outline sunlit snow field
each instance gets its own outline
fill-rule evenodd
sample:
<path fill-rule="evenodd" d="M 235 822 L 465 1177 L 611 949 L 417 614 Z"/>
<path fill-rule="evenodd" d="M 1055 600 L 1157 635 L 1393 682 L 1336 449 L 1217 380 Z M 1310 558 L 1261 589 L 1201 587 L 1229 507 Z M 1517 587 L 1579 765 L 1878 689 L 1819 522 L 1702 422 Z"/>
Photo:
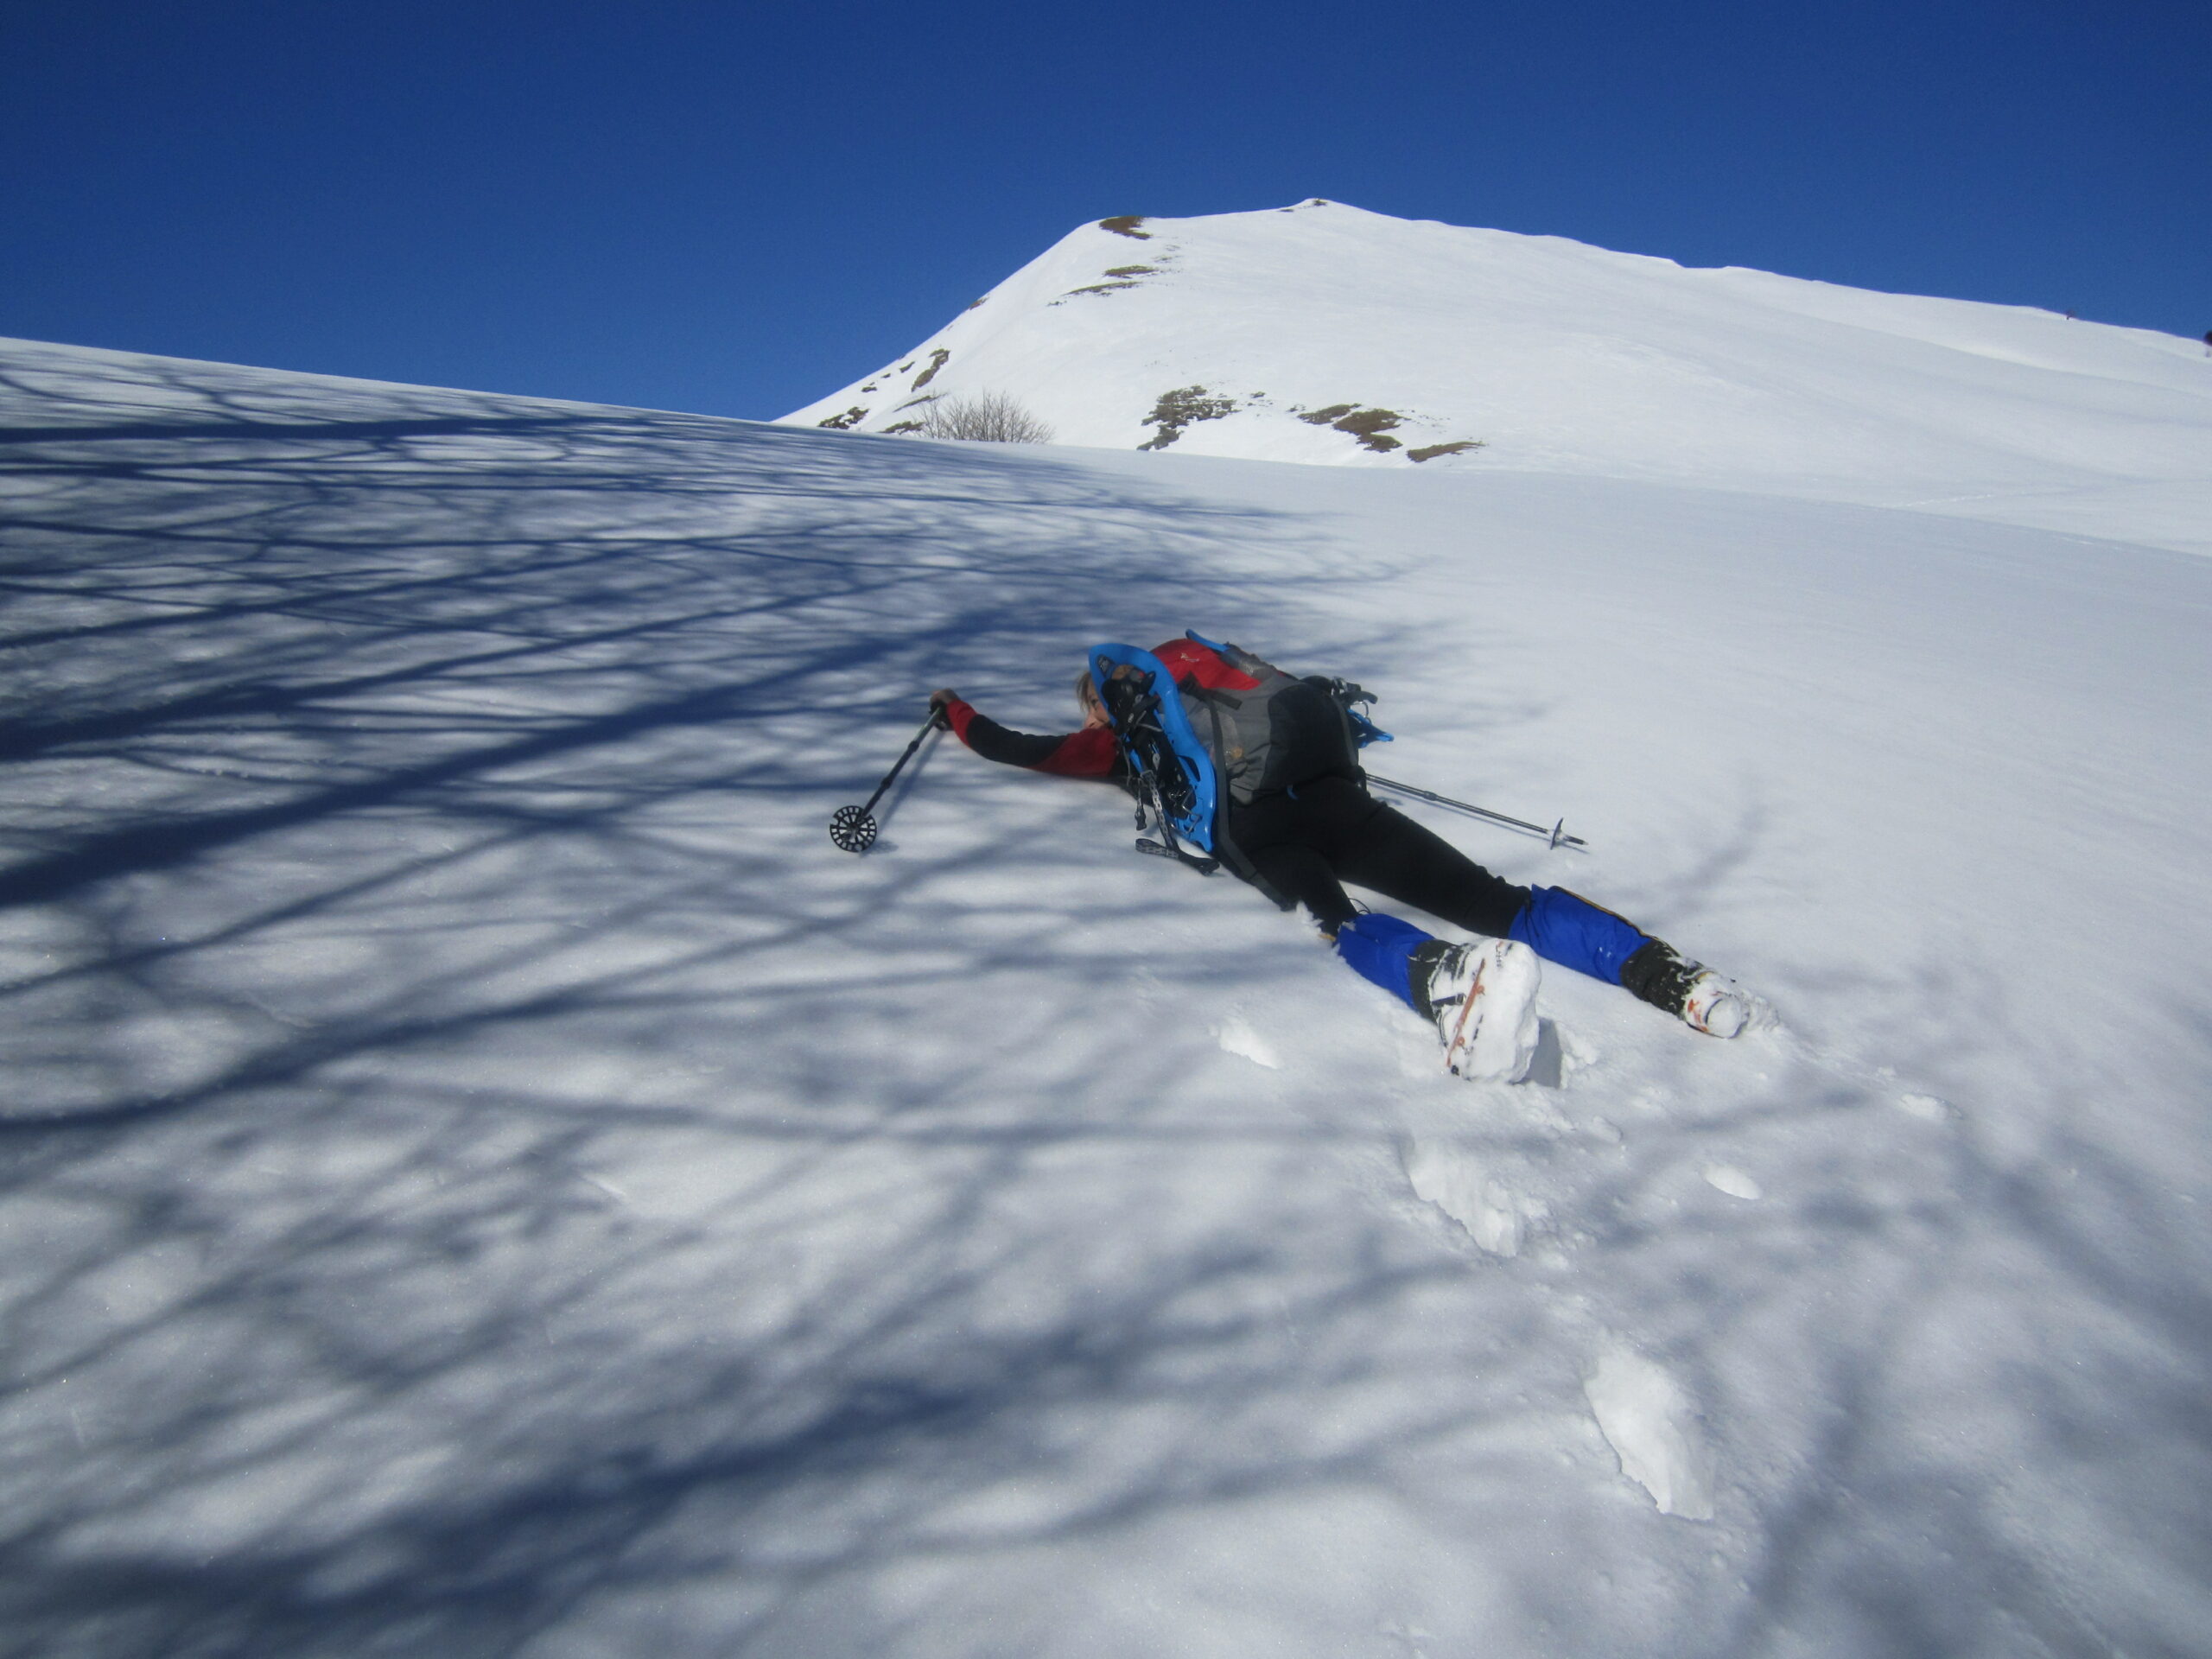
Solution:
<path fill-rule="evenodd" d="M 29 1656 L 1392 1656 L 2190 1654 L 2212 1628 L 2212 1229 L 2206 1223 L 2212 565 L 2110 517 L 2096 536 L 1736 488 L 1469 465 L 1420 471 L 925 442 L 311 378 L 11 342 L 0 348 L 6 791 L 0 804 L 4 1134 L 0 1652 Z M 1582 835 L 1586 855 L 1414 806 L 1493 868 L 1611 905 L 1770 997 L 1781 1026 L 1723 1045 L 1564 970 L 1544 981 L 1545 1076 L 1519 1088 L 1443 1076 L 1433 1036 L 1248 889 L 1134 855 L 1124 798 L 925 746 L 864 859 L 830 848 L 829 814 L 868 792 L 946 683 L 1017 728 L 1061 729 L 1082 646 L 1190 628 L 1380 691 L 1377 771 Z"/>

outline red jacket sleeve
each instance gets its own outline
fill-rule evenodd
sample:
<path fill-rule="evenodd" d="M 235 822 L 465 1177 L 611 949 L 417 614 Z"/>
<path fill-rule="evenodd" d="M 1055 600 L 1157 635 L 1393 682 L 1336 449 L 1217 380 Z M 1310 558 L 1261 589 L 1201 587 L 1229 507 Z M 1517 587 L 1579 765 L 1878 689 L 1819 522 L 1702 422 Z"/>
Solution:
<path fill-rule="evenodd" d="M 1111 779 L 1120 771 L 1118 747 L 1110 728 L 1090 726 L 1065 735 L 1034 735 L 1010 730 L 983 716 L 967 702 L 957 699 L 946 703 L 944 712 L 952 728 L 963 743 L 985 759 L 1057 775 Z"/>

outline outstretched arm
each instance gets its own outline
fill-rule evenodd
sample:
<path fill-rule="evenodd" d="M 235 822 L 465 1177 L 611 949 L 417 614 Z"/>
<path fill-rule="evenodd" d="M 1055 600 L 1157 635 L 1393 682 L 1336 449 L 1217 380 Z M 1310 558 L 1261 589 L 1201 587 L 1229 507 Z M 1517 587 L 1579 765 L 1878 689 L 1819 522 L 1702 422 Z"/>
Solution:
<path fill-rule="evenodd" d="M 964 744 L 987 760 L 1058 775 L 1107 778 L 1118 777 L 1122 770 L 1113 733 L 1106 727 L 1087 727 L 1071 734 L 1055 735 L 1028 734 L 1008 729 L 982 715 L 948 687 L 931 693 L 931 702 Z"/>

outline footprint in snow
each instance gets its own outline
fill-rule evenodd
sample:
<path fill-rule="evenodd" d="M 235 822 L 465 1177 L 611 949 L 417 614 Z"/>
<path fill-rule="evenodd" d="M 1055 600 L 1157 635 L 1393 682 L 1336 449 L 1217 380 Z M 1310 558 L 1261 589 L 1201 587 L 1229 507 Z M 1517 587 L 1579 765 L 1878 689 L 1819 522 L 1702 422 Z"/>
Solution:
<path fill-rule="evenodd" d="M 1895 1108 L 1926 1122 L 1945 1124 L 1961 1120 L 1965 1115 L 1954 1104 L 1931 1093 L 1899 1087 L 1903 1082 L 1894 1066 L 1870 1065 L 1838 1048 L 1811 1044 L 1785 1028 L 1777 1028 L 1777 1045 L 1783 1052 L 1870 1093 L 1886 1097 Z"/>

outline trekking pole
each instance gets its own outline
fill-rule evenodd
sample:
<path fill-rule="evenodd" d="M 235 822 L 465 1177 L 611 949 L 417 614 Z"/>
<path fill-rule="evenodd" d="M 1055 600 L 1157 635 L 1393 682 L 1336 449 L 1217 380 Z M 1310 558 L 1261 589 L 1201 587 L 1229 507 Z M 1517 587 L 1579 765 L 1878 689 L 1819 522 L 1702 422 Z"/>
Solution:
<path fill-rule="evenodd" d="M 1462 810 L 1490 821 L 1527 831 L 1546 838 L 1550 848 L 1571 847 L 1586 849 L 1587 843 L 1579 837 L 1563 834 L 1563 818 L 1548 830 L 1541 826 L 1367 772 L 1367 782 L 1441 805 Z"/>
<path fill-rule="evenodd" d="M 927 720 L 864 804 L 841 806 L 830 820 L 830 836 L 836 848 L 856 855 L 862 853 L 876 841 L 880 828 L 871 811 L 925 738 L 944 722 L 939 711 L 933 708 Z"/>

